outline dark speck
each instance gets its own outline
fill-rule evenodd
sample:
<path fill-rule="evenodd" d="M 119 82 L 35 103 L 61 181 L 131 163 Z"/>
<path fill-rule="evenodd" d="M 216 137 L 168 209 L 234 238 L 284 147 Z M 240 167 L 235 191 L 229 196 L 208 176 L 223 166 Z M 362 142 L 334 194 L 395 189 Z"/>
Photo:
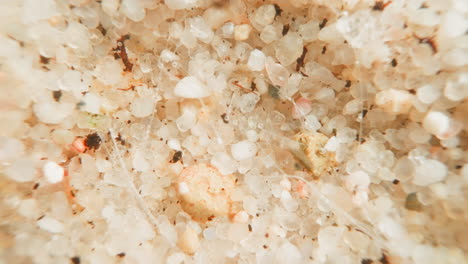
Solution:
<path fill-rule="evenodd" d="M 252 232 L 252 227 L 249 223 L 248 226 L 249 232 Z"/>
<path fill-rule="evenodd" d="M 361 113 L 362 118 L 363 118 L 367 115 L 368 111 L 367 109 L 363 109 Z"/>
<path fill-rule="evenodd" d="M 283 36 L 287 34 L 289 30 L 290 27 L 289 24 L 285 24 L 287 25 L 284 25 L 282 32 L 282 34 Z"/>
<path fill-rule="evenodd" d="M 350 80 L 346 80 L 346 82 L 345 87 L 348 88 L 351 86 L 351 81 Z"/>
<path fill-rule="evenodd" d="M 392 59 L 391 64 L 392 67 L 396 67 L 397 66 L 397 62 L 396 59 Z"/>
<path fill-rule="evenodd" d="M 33 187 L 33 190 L 36 190 L 39 186 L 40 184 L 39 183 L 35 183 Z"/>
<path fill-rule="evenodd" d="M 81 263 L 80 258 L 81 257 L 76 256 L 74 258 L 73 256 L 70 260 L 72 264 L 80 264 Z"/>
<path fill-rule="evenodd" d="M 120 258 L 122 258 L 126 256 L 127 255 L 123 252 L 119 253 L 116 255 L 116 256 Z"/>
<path fill-rule="evenodd" d="M 275 12 L 275 17 L 277 16 L 281 16 L 281 15 L 283 11 L 277 4 L 274 4 L 275 11 L 276 13 Z"/>
<path fill-rule="evenodd" d="M 171 163 L 175 163 L 179 161 L 182 157 L 182 152 L 180 151 L 176 151 L 173 156 L 170 162 Z"/>
<path fill-rule="evenodd" d="M 456 165 L 455 168 L 457 169 L 461 169 L 463 167 L 460 165 Z"/>
<path fill-rule="evenodd" d="M 222 119 L 224 123 L 227 123 L 225 124 L 229 123 L 228 119 L 227 118 L 227 114 L 225 113 L 224 112 L 221 116 Z"/>
<path fill-rule="evenodd" d="M 328 21 L 328 19 L 324 18 L 326 19 L 324 19 L 320 22 L 319 27 L 321 29 L 326 26 L 326 25 Z"/>
<path fill-rule="evenodd" d="M 320 53 L 325 54 L 327 50 L 327 46 L 323 46 L 322 51 L 322 52 Z"/>
<path fill-rule="evenodd" d="M 101 143 L 101 139 L 97 133 L 94 133 L 87 135 L 85 140 L 85 144 L 88 148 L 96 150 L 98 149 Z"/>
<path fill-rule="evenodd" d="M 50 60 L 51 59 L 40 55 L 40 63 L 43 64 L 48 64 Z"/>
<path fill-rule="evenodd" d="M 392 183 L 396 185 L 399 184 L 400 181 L 397 179 L 395 179 L 395 181 L 394 179 Z"/>
<path fill-rule="evenodd" d="M 53 91 L 52 93 L 53 97 L 56 102 L 59 102 L 62 96 L 62 91 L 60 90 L 56 91 Z"/>
<path fill-rule="evenodd" d="M 383 264 L 390 264 L 390 263 L 387 256 L 383 253 L 381 259 L 379 261 Z"/>
<path fill-rule="evenodd" d="M 385 7 L 383 1 L 376 1 L 373 7 L 372 6 L 372 10 L 378 11 L 382 11 L 384 8 Z"/>
<path fill-rule="evenodd" d="M 362 259 L 361 262 L 361 264 L 371 264 L 374 262 L 370 259 Z"/>

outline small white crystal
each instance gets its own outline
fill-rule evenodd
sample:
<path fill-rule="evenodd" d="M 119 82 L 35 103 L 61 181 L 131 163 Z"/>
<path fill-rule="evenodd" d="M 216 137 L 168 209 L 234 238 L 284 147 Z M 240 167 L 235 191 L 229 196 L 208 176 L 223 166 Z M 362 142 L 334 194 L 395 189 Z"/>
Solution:
<path fill-rule="evenodd" d="M 44 164 L 43 168 L 43 172 L 45 177 L 48 182 L 53 184 L 56 183 L 61 182 L 64 176 L 64 168 L 52 161 L 49 161 Z"/>
<path fill-rule="evenodd" d="M 185 254 L 181 253 L 182 252 L 178 252 L 170 255 L 167 259 L 167 260 L 166 264 L 180 264 L 184 263 L 185 258 Z"/>
<path fill-rule="evenodd" d="M 272 263 L 276 264 L 285 263 L 291 264 L 295 264 L 306 263 L 303 261 L 305 261 L 303 256 L 300 250 L 294 245 L 289 242 L 285 242 L 276 250 L 274 260 Z"/>
<path fill-rule="evenodd" d="M 304 128 L 310 131 L 312 131 L 314 132 L 321 128 L 322 126 L 321 124 L 315 115 L 311 114 L 308 115 L 304 117 Z"/>
<path fill-rule="evenodd" d="M 319 32 L 320 31 L 319 24 L 317 21 L 310 21 L 307 23 L 299 26 L 299 33 L 304 41 L 308 42 L 316 40 Z"/>
<path fill-rule="evenodd" d="M 232 145 L 231 148 L 231 152 L 234 159 L 239 160 L 243 160 L 247 159 L 252 158 L 256 155 L 257 151 L 257 147 L 255 143 L 245 140 Z"/>
<path fill-rule="evenodd" d="M 133 99 L 132 103 L 131 104 L 131 111 L 132 115 L 139 118 L 148 116 L 154 113 L 155 109 L 156 111 L 155 105 L 155 101 L 156 100 L 149 96 L 147 97 L 140 97 Z"/>
<path fill-rule="evenodd" d="M 136 150 L 133 156 L 132 164 L 134 169 L 137 171 L 143 172 L 148 170 L 150 168 L 150 164 L 149 163 L 146 159 L 144 152 L 140 150 Z"/>
<path fill-rule="evenodd" d="M 178 245 L 181 250 L 190 255 L 195 253 L 198 249 L 200 245 L 199 239 L 197 234 L 192 228 L 188 227 L 186 227 L 186 229 L 181 235 L 179 238 Z"/>
<path fill-rule="evenodd" d="M 242 113 L 248 113 L 252 112 L 258 102 L 259 102 L 260 98 L 261 97 L 254 93 L 248 93 L 243 95 L 242 95 L 240 99 L 239 98 L 238 106 Z"/>
<path fill-rule="evenodd" d="M 260 38 L 263 42 L 268 44 L 274 41 L 279 39 L 281 36 L 281 29 L 277 26 L 272 25 L 268 25 L 264 27 L 260 34 Z"/>
<path fill-rule="evenodd" d="M 16 138 L 12 138 L 0 136 L 0 163 L 7 162 L 9 162 L 18 158 L 23 154 L 25 148 L 22 142 Z"/>
<path fill-rule="evenodd" d="M 404 113 L 408 112 L 412 105 L 412 96 L 409 92 L 401 90 L 392 89 L 388 89 L 380 92 L 375 96 L 375 100 L 376 104 L 383 108 L 387 112 L 398 114 L 400 113 Z"/>
<path fill-rule="evenodd" d="M 211 164 L 219 170 L 221 174 L 225 175 L 233 173 L 236 171 L 238 166 L 237 161 L 234 160 L 231 156 L 224 152 L 219 152 L 214 154 L 212 160 L 211 159 Z"/>
<path fill-rule="evenodd" d="M 367 189 L 370 183 L 370 178 L 368 174 L 366 172 L 362 171 L 358 171 L 349 175 L 346 179 L 346 185 L 348 189 L 348 190 L 353 191 L 356 189 L 358 190 L 362 190 Z"/>
<path fill-rule="evenodd" d="M 100 112 L 101 100 L 99 96 L 94 94 L 95 93 L 87 93 L 83 96 L 82 100 L 84 104 L 80 109 L 87 112 L 95 114 L 99 114 Z"/>
<path fill-rule="evenodd" d="M 233 218 L 233 221 L 239 223 L 245 223 L 249 220 L 249 216 L 247 212 L 243 210 L 239 211 Z"/>
<path fill-rule="evenodd" d="M 247 40 L 249 37 L 250 33 L 252 29 L 250 25 L 248 24 L 243 24 L 239 25 L 236 25 L 234 31 L 234 37 L 235 39 L 240 41 Z"/>
<path fill-rule="evenodd" d="M 64 228 L 62 223 L 52 218 L 46 216 L 41 219 L 37 221 L 37 224 L 40 228 L 52 233 L 58 233 L 62 232 Z"/>
<path fill-rule="evenodd" d="M 34 113 L 38 118 L 42 122 L 50 124 L 59 124 L 67 117 L 71 114 L 74 108 L 74 105 L 69 103 L 58 103 L 50 101 L 43 102 L 39 102 L 33 105 L 33 109 Z"/>
<path fill-rule="evenodd" d="M 339 142 L 336 136 L 332 136 L 334 137 L 330 137 L 328 141 L 324 147 L 325 150 L 329 151 L 334 152 L 338 149 L 339 145 Z"/>
<path fill-rule="evenodd" d="M 249 130 L 246 132 L 246 136 L 248 140 L 252 142 L 256 142 L 258 139 L 258 133 L 254 130 Z"/>
<path fill-rule="evenodd" d="M 274 62 L 274 61 L 271 57 L 267 57 L 266 64 L 265 64 L 269 79 L 270 79 L 273 85 L 282 86 L 286 85 L 288 80 L 289 75 L 290 75 L 288 71 L 285 67 L 280 64 Z"/>
<path fill-rule="evenodd" d="M 123 0 L 121 4 L 121 10 L 127 17 L 133 21 L 137 22 L 143 20 L 145 16 L 145 10 L 143 6 L 143 1 L 135 0 Z"/>
<path fill-rule="evenodd" d="M 444 37 L 446 36 L 450 38 L 454 38 L 463 35 L 468 29 L 468 22 L 462 13 L 458 12 L 455 10 L 449 10 L 451 11 L 447 11 L 442 19 L 441 24 L 439 27 L 439 34 L 443 35 Z"/>
<path fill-rule="evenodd" d="M 257 8 L 254 15 L 253 21 L 257 24 L 263 27 L 264 26 L 271 24 L 273 22 L 276 15 L 276 11 L 274 5 L 269 4 L 267 5 L 263 5 Z"/>
<path fill-rule="evenodd" d="M 177 128 L 182 132 L 188 131 L 190 129 L 195 126 L 197 119 L 197 111 L 195 108 L 191 107 L 186 107 L 183 109 L 183 113 L 176 121 Z"/>
<path fill-rule="evenodd" d="M 101 63 L 97 63 L 96 69 L 95 72 L 96 77 L 102 82 L 107 85 L 114 85 L 118 83 L 122 80 L 122 70 L 121 66 L 118 61 L 113 58 L 109 57 L 106 57 Z"/>
<path fill-rule="evenodd" d="M 261 50 L 255 49 L 250 53 L 250 55 L 247 64 L 250 70 L 255 71 L 262 71 L 265 65 L 266 56 L 265 55 Z"/>
<path fill-rule="evenodd" d="M 171 9 L 177 10 L 182 9 L 186 9 L 190 8 L 195 7 L 198 2 L 198 0 L 164 0 L 165 4 Z"/>
<path fill-rule="evenodd" d="M 190 190 L 187 184 L 188 183 L 182 182 L 180 182 L 178 186 L 178 189 L 179 193 L 184 194 L 188 193 Z"/>
<path fill-rule="evenodd" d="M 166 63 L 179 60 L 180 59 L 178 55 L 177 55 L 173 52 L 167 49 L 165 49 L 161 52 L 160 56 L 161 60 Z"/>
<path fill-rule="evenodd" d="M 210 27 L 207 24 L 203 18 L 204 17 L 195 17 L 187 20 L 189 24 L 190 30 L 193 36 L 194 36 L 204 43 L 210 43 L 213 38 L 214 34 Z"/>
<path fill-rule="evenodd" d="M 170 148 L 177 151 L 181 151 L 181 147 L 180 142 L 178 139 L 169 139 L 167 144 L 169 148 Z"/>
<path fill-rule="evenodd" d="M 221 30 L 224 38 L 232 38 L 234 34 L 235 26 L 235 24 L 231 22 L 227 22 L 222 26 Z"/>
<path fill-rule="evenodd" d="M 189 76 L 184 78 L 178 82 L 174 89 L 174 94 L 180 97 L 187 98 L 201 98 L 209 96 L 210 94 L 208 87 L 195 77 L 193 76 Z"/>
<path fill-rule="evenodd" d="M 414 184 L 422 186 L 426 186 L 443 180 L 447 175 L 447 167 L 441 162 L 437 160 L 431 159 L 427 159 L 422 161 L 421 164 L 416 167 L 413 182 Z"/>
<path fill-rule="evenodd" d="M 284 36 L 280 39 L 275 47 L 275 54 L 277 59 L 283 66 L 287 66 L 293 63 L 302 55 L 303 51 L 303 42 L 301 36 L 296 32 L 290 32 Z"/>

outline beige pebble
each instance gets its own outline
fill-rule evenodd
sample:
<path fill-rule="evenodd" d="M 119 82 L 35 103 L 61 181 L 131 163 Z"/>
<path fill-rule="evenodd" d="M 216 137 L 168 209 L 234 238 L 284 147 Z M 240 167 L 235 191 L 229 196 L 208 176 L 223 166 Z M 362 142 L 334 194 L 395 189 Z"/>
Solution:
<path fill-rule="evenodd" d="M 185 168 L 180 174 L 177 181 L 177 188 L 181 206 L 184 211 L 191 215 L 194 220 L 203 222 L 213 220 L 215 217 L 226 216 L 230 213 L 231 207 L 231 200 L 230 195 L 234 188 L 235 184 L 235 178 L 231 175 L 223 175 L 214 167 L 204 164 L 198 164 Z"/>

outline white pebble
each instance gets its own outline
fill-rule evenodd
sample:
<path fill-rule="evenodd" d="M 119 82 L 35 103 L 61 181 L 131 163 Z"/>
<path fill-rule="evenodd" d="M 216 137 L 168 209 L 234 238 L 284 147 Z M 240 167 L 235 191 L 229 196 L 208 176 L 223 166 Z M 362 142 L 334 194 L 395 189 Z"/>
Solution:
<path fill-rule="evenodd" d="M 264 69 L 266 57 L 264 53 L 260 50 L 256 49 L 254 49 L 250 54 L 247 64 L 250 70 L 255 71 L 261 71 Z"/>
<path fill-rule="evenodd" d="M 62 223 L 52 218 L 46 216 L 41 219 L 37 221 L 37 225 L 42 229 L 52 233 L 58 233 L 62 232 L 64 228 Z"/>
<path fill-rule="evenodd" d="M 253 143 L 249 141 L 245 140 L 240 142 L 239 142 L 231 146 L 231 152 L 234 159 L 239 160 L 243 160 L 247 159 L 252 158 L 256 155 L 257 151 L 257 146 Z"/>
<path fill-rule="evenodd" d="M 443 180 L 447 175 L 447 167 L 441 162 L 437 160 L 431 159 L 427 159 L 420 164 L 416 167 L 413 182 L 414 184 L 422 186 L 426 186 Z"/>
<path fill-rule="evenodd" d="M 438 137 L 442 136 L 445 132 L 446 134 L 450 128 L 450 118 L 445 114 L 441 112 L 435 111 L 430 111 L 425 117 L 423 121 L 423 126 L 426 130 L 432 134 L 436 135 Z"/>
<path fill-rule="evenodd" d="M 210 95 L 208 88 L 208 87 L 195 77 L 193 76 L 188 76 L 179 81 L 175 87 L 174 92 L 174 94 L 180 97 L 187 98 L 201 98 L 206 97 Z"/>
<path fill-rule="evenodd" d="M 54 184 L 62 181 L 64 175 L 64 171 L 63 167 L 52 161 L 49 161 L 44 164 L 43 168 L 43 172 L 45 177 L 48 182 Z"/>

